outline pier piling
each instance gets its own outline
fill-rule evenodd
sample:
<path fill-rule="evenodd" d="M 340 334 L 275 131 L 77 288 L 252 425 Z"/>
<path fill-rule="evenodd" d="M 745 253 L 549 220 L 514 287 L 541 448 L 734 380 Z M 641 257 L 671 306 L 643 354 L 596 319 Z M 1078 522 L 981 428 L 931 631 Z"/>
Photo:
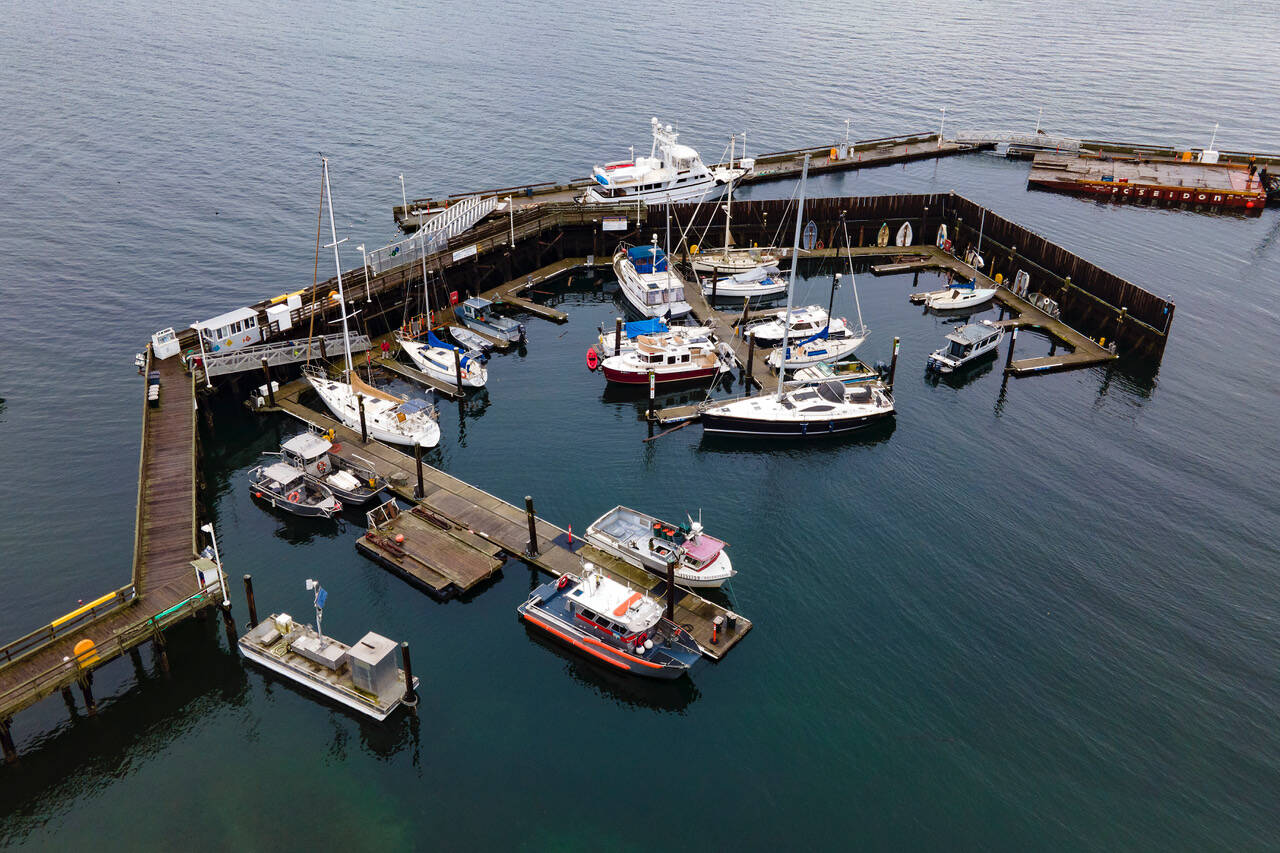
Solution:
<path fill-rule="evenodd" d="M 79 682 L 87 713 L 91 716 L 96 715 L 97 709 L 95 700 L 92 691 L 92 672 L 86 670 L 80 677 Z"/>
<path fill-rule="evenodd" d="M 274 409 L 276 405 L 274 390 L 272 384 L 269 362 L 267 358 L 263 356 L 261 363 L 265 381 L 265 385 L 270 406 Z"/>
<path fill-rule="evenodd" d="M 70 686 L 63 686 L 60 691 L 63 699 L 67 707 L 70 714 L 74 717 L 77 712 L 77 708 L 73 693 Z"/>
<path fill-rule="evenodd" d="M 754 360 L 755 338 L 755 334 L 748 334 L 748 343 L 747 356 L 744 367 L 744 384 L 750 386 L 753 380 L 753 368 Z"/>
<path fill-rule="evenodd" d="M 895 336 L 893 347 L 887 383 L 890 394 L 892 394 L 898 359 L 900 343 L 900 338 Z"/>
<path fill-rule="evenodd" d="M 258 622 L 255 599 L 251 575 L 246 573 L 243 577 L 244 587 L 246 596 L 249 620 L 247 626 L 250 630 L 257 626 Z"/>
<path fill-rule="evenodd" d="M 416 472 L 416 481 L 415 498 L 420 499 L 424 497 L 424 482 L 422 456 L 422 446 L 420 442 L 415 441 L 414 446 L 414 452 Z"/>
<path fill-rule="evenodd" d="M 413 674 L 410 653 L 410 648 L 407 641 L 401 641 L 400 648 L 405 681 L 405 691 L 402 699 L 402 703 L 410 707 L 416 707 L 418 699 L 413 687 Z"/>
<path fill-rule="evenodd" d="M 525 495 L 525 501 L 528 527 L 529 539 L 528 547 L 525 553 L 529 556 L 537 556 L 539 553 L 537 542 L 536 521 L 533 500 L 531 496 Z"/>
<path fill-rule="evenodd" d="M 649 392 L 648 399 L 647 420 L 654 421 L 656 414 L 655 400 L 656 382 L 656 376 L 654 370 L 648 370 L 648 384 Z"/>
<path fill-rule="evenodd" d="M 162 633 L 157 630 L 152 641 L 153 649 L 153 653 L 163 674 L 167 677 L 170 673 L 170 667 L 167 655 L 165 640 Z"/>
<path fill-rule="evenodd" d="M 620 344 L 623 322 L 623 318 L 618 316 L 615 320 L 615 329 L 613 354 L 616 358 L 620 353 Z"/>
<path fill-rule="evenodd" d="M 460 362 L 461 358 L 460 352 L 456 349 L 453 349 L 454 354 L 455 380 L 458 392 L 460 395 L 464 393 L 463 382 Z"/>
<path fill-rule="evenodd" d="M 676 559 L 674 555 L 668 557 L 666 564 L 666 581 L 667 585 L 666 596 L 666 618 L 674 623 L 675 615 L 676 588 L 675 581 L 675 573 Z"/>
<path fill-rule="evenodd" d="M 1013 360 L 1014 352 L 1018 330 L 1016 326 L 1012 331 L 1006 357 L 1005 369 L 1008 371 Z"/>
<path fill-rule="evenodd" d="M 10 730 L 11 719 L 7 718 L 0 720 L 0 746 L 3 750 L 4 759 L 6 763 L 14 763 L 17 759 L 17 752 Z"/>
<path fill-rule="evenodd" d="M 230 604 L 223 606 L 218 606 L 221 613 L 225 631 L 227 636 L 229 649 L 234 653 L 237 646 L 237 637 L 236 630 Z"/>
<path fill-rule="evenodd" d="M 362 395 L 357 394 L 362 443 L 368 444 L 368 437 L 366 421 L 365 408 Z"/>

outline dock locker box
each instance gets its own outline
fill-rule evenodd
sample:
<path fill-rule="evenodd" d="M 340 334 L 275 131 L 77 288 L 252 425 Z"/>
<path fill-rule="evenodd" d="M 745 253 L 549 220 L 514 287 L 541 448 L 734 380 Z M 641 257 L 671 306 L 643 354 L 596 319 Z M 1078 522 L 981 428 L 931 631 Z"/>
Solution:
<path fill-rule="evenodd" d="M 395 689 L 398 678 L 398 670 L 395 653 L 397 648 L 396 642 L 370 631 L 357 643 L 350 648 L 347 653 L 352 680 L 357 688 L 368 693 L 379 696 L 387 694 Z"/>

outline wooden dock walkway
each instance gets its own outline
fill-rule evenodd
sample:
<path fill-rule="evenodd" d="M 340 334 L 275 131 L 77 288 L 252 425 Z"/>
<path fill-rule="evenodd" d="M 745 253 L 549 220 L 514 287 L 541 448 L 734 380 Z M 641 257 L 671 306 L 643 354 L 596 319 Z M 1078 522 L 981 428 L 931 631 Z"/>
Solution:
<path fill-rule="evenodd" d="M 443 519 L 418 506 L 401 512 L 393 499 L 369 512 L 369 527 L 355 545 L 360 552 L 425 589 L 436 598 L 443 599 L 468 592 L 496 575 L 504 563 L 502 548 L 491 541 Z"/>
<path fill-rule="evenodd" d="M 398 449 L 376 441 L 362 442 L 359 434 L 327 415 L 302 405 L 297 398 L 308 385 L 301 380 L 281 388 L 276 394 L 278 409 L 322 430 L 334 430 L 340 454 L 358 454 L 372 463 L 379 474 L 387 478 L 390 490 L 399 498 L 419 504 L 454 527 L 497 546 L 502 552 L 526 561 L 556 576 L 569 572 L 580 573 L 582 559 L 589 559 L 614 578 L 646 591 L 658 598 L 666 598 L 666 581 L 587 547 L 580 540 L 570 543 L 568 531 L 540 518 L 535 518 L 538 549 L 536 555 L 527 553 L 529 535 L 526 511 L 423 462 L 423 492 L 417 496 L 415 459 Z M 751 629 L 751 622 L 735 614 L 731 621 L 730 610 L 682 587 L 676 587 L 675 620 L 688 629 L 708 658 L 719 659 Z M 718 631 L 717 643 L 711 640 L 717 616 L 726 625 Z M 388 564 L 381 553 L 377 561 Z"/>
<path fill-rule="evenodd" d="M 0 649 L 0 736 L 9 754 L 8 727 L 12 715 L 49 695 L 79 683 L 91 713 L 95 707 L 91 692 L 92 670 L 149 639 L 163 644 L 162 629 L 203 607 L 221 603 L 221 593 L 201 593 L 193 563 L 196 550 L 196 440 L 193 378 L 185 373 L 178 357 L 149 361 L 148 371 L 159 373 L 160 390 L 159 407 L 148 406 L 143 388 L 143 422 L 132 583 L 52 622 L 48 625 Z M 94 649 L 77 657 L 74 647 L 85 640 L 93 641 Z"/>

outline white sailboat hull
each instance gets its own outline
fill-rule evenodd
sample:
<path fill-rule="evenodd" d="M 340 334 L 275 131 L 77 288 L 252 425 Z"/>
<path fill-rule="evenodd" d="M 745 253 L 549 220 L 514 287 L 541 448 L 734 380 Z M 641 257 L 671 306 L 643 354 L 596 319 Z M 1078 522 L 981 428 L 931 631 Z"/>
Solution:
<path fill-rule="evenodd" d="M 454 386 L 457 381 L 457 372 L 454 366 L 454 351 L 426 345 L 415 341 L 401 340 L 401 347 L 417 368 L 433 378 Z M 473 364 L 462 371 L 462 385 L 466 388 L 482 388 L 487 382 L 487 369 L 477 364 Z"/>
<path fill-rule="evenodd" d="M 792 351 L 786 361 L 787 369 L 807 367 L 822 363 L 834 363 L 850 356 L 867 339 L 865 335 L 820 341 L 815 341 L 803 347 L 795 346 L 788 348 Z M 768 354 L 767 362 L 773 369 L 778 370 L 782 359 L 782 351 L 779 347 Z"/>
<path fill-rule="evenodd" d="M 425 448 L 435 447 L 439 442 L 440 434 L 438 425 L 430 417 L 422 417 L 401 423 L 382 400 L 365 397 L 365 426 L 368 433 L 374 439 L 391 444 L 412 446 L 418 444 Z M 307 376 L 309 382 L 333 414 L 347 427 L 357 431 L 361 429 L 358 396 L 348 383 L 338 381 Z"/>

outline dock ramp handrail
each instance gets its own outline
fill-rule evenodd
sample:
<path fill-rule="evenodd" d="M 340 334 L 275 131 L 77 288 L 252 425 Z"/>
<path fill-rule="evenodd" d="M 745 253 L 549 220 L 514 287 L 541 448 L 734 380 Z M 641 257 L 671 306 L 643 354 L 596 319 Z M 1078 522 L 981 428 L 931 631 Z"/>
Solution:
<path fill-rule="evenodd" d="M 473 195 L 457 201 L 423 221 L 418 230 L 408 238 L 388 245 L 370 252 L 368 256 L 369 265 L 375 275 L 408 262 L 424 252 L 428 255 L 446 249 L 449 239 L 464 233 L 495 210 L 498 200 L 496 196 Z"/>
<path fill-rule="evenodd" d="M 295 363 L 308 358 L 308 339 L 296 339 L 285 341 L 263 344 L 222 352 L 204 354 L 205 373 L 210 377 L 258 369 L 264 357 L 270 367 Z M 340 333 L 310 338 L 310 353 L 312 357 L 321 357 L 320 341 L 324 343 L 324 351 L 331 356 L 343 352 L 343 337 Z M 368 350 L 372 345 L 368 336 L 363 334 L 351 334 L 350 339 L 351 351 L 356 352 Z"/>

